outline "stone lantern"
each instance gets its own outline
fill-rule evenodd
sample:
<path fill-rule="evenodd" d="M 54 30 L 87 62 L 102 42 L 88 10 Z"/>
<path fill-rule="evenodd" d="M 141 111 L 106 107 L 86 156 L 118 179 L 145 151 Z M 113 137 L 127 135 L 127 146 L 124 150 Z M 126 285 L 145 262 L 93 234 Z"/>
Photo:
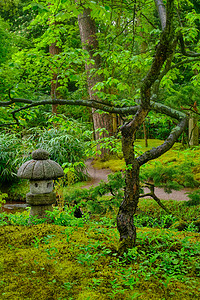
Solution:
<path fill-rule="evenodd" d="M 37 218 L 45 218 L 46 216 L 45 211 L 53 211 L 52 204 L 56 202 L 56 195 L 53 191 L 53 180 L 58 178 L 64 176 L 63 170 L 59 164 L 49 159 L 49 154 L 46 150 L 42 149 L 38 149 L 32 152 L 32 160 L 25 162 L 18 170 L 17 177 L 24 179 L 30 179 L 30 192 L 26 196 L 26 202 L 31 206 L 30 215 L 28 216 L 32 217 L 37 216 Z"/>

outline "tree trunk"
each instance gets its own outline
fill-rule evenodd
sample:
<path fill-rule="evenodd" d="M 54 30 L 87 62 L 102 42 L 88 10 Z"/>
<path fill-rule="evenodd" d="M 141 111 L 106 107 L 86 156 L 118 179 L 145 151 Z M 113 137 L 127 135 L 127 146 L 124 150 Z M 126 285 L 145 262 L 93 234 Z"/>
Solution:
<path fill-rule="evenodd" d="M 121 127 L 122 139 L 122 149 L 126 165 L 125 181 L 124 198 L 122 203 L 121 203 L 117 217 L 117 227 L 120 234 L 120 242 L 118 252 L 121 255 L 130 248 L 131 248 L 135 245 L 136 235 L 136 228 L 134 224 L 134 215 L 136 211 L 139 199 L 139 190 L 140 192 L 139 183 L 139 172 L 140 166 L 138 161 L 135 157 L 134 148 L 134 140 L 136 131 L 143 122 L 148 112 L 148 110 L 140 108 L 134 118 L 130 123 L 126 124 Z"/>
<path fill-rule="evenodd" d="M 51 96 L 52 100 L 60 97 L 58 95 L 57 89 L 59 85 L 58 78 L 57 79 L 58 74 L 54 72 L 53 71 L 53 76 L 51 82 Z M 49 52 L 51 56 L 53 56 L 58 54 L 62 51 L 61 50 L 56 44 L 56 42 L 55 42 L 50 45 L 49 46 Z M 52 112 L 53 114 L 57 114 L 57 104 L 52 104 Z"/>
<path fill-rule="evenodd" d="M 199 132 L 198 123 L 198 119 L 193 116 L 191 116 L 189 120 L 189 144 L 190 146 L 194 146 L 199 145 Z"/>
<path fill-rule="evenodd" d="M 172 42 L 173 30 L 172 22 L 173 0 L 167 1 L 168 21 L 164 25 L 164 31 L 161 36 L 160 42 L 157 46 L 153 61 L 148 73 L 142 81 L 141 90 L 141 104 L 133 120 L 121 127 L 122 137 L 122 148 L 126 165 L 126 174 L 125 178 L 126 182 L 124 193 L 124 198 L 119 210 L 117 218 L 117 225 L 120 236 L 119 254 L 121 255 L 130 248 L 135 245 L 136 233 L 136 229 L 133 222 L 134 220 L 134 216 L 139 200 L 139 172 L 140 166 L 145 162 L 160 156 L 165 151 L 170 148 L 176 138 L 181 132 L 185 125 L 185 120 L 174 130 L 163 145 L 144 153 L 144 156 L 140 157 L 140 160 L 135 158 L 134 151 L 134 136 L 139 127 L 144 121 L 150 109 L 151 90 L 153 85 L 158 78 L 164 64 L 168 57 L 173 54 L 171 40 Z M 165 14 L 162 9 L 160 14 Z M 159 4 L 160 5 L 161 0 L 158 0 Z"/>
<path fill-rule="evenodd" d="M 129 137 L 123 138 L 123 153 L 127 152 L 126 153 L 126 159 L 125 157 L 126 164 L 125 185 L 123 202 L 121 203 L 117 217 L 117 227 L 120 234 L 120 242 L 118 252 L 121 256 L 129 248 L 135 247 L 136 233 L 136 228 L 134 224 L 134 215 L 136 211 L 139 199 L 139 165 L 136 159 L 134 159 L 133 136 L 132 139 L 129 135 Z"/>
<path fill-rule="evenodd" d="M 98 83 L 103 81 L 103 75 L 99 75 L 95 72 L 101 67 L 101 58 L 99 54 L 96 54 L 99 48 L 96 33 L 96 28 L 95 21 L 91 17 L 90 13 L 90 9 L 85 9 L 83 13 L 78 16 L 78 21 L 81 39 L 82 44 L 82 48 L 86 50 L 89 54 L 91 63 L 85 63 L 85 68 L 87 73 L 88 91 L 90 99 L 97 101 L 102 101 L 95 95 L 96 91 L 92 88 Z M 94 129 L 105 128 L 108 133 L 104 132 L 101 136 L 97 131 L 95 134 L 95 139 L 97 140 L 101 138 L 111 136 L 113 133 L 112 118 L 112 114 L 101 113 L 103 114 L 96 113 L 96 109 L 92 109 L 93 122 L 94 124 Z M 105 148 L 102 152 L 102 156 L 107 152 Z"/>
<path fill-rule="evenodd" d="M 147 134 L 145 122 L 144 120 L 143 127 L 144 135 L 145 147 L 148 147 L 148 143 Z"/>

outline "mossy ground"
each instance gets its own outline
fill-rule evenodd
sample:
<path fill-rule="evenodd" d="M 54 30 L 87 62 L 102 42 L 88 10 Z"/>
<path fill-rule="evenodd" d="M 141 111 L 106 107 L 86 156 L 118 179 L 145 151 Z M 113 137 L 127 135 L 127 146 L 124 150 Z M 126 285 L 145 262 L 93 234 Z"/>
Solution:
<path fill-rule="evenodd" d="M 149 228 L 137 228 L 137 242 L 135 247 L 122 257 L 118 256 L 116 248 L 119 236 L 115 225 L 111 223 L 107 215 L 102 218 L 90 218 L 81 222 L 73 222 L 72 226 L 62 226 L 51 224 L 41 224 L 30 226 L 0 226 L 0 299 L 43 299 L 69 300 L 124 299 L 200 299 L 200 257 L 199 234 L 195 233 L 182 232 L 182 233 L 169 230 Z"/>
<path fill-rule="evenodd" d="M 180 232 L 169 229 L 137 227 L 137 236 L 136 247 L 130 250 L 121 257 L 117 254 L 117 246 L 120 241 L 115 222 L 116 210 L 108 215 L 93 215 L 81 220 L 67 214 L 67 221 L 64 216 L 58 220 L 58 213 L 55 217 L 55 223 L 61 225 L 49 224 L 40 224 L 27 226 L 27 213 L 4 217 L 4 222 L 0 217 L 0 223 L 4 226 L 0 226 L 0 299 L 25 300 L 31 299 L 52 300 L 104 300 L 139 299 L 143 300 L 156 299 L 162 300 L 167 299 L 200 299 L 200 247 L 199 234 L 186 231 Z M 185 207 L 183 202 L 168 201 L 164 204 L 183 220 L 189 222 L 197 221 L 200 211 L 200 205 L 193 207 Z M 153 200 L 141 199 L 139 205 L 139 210 L 155 220 L 159 219 L 161 214 L 160 209 Z M 181 155 L 176 146 L 161 159 L 163 164 L 179 163 L 177 156 L 184 161 L 188 154 L 191 159 L 192 150 Z M 122 169 L 123 160 L 116 159 L 110 164 L 116 169 Z M 193 153 L 194 162 L 199 160 L 198 147 Z M 5 225 L 6 217 L 11 225 Z M 107 162 L 100 162 L 101 168 L 103 163 L 110 167 Z M 24 224 L 22 226 L 11 224 Z M 198 167 L 196 163 L 194 170 Z M 157 146 L 154 141 L 153 146 Z"/>

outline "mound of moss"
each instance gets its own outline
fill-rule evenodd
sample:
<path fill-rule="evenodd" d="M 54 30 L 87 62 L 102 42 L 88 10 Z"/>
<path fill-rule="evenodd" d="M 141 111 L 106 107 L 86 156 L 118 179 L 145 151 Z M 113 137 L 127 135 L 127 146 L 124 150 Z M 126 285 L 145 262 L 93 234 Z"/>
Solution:
<path fill-rule="evenodd" d="M 88 220 L 80 226 L 62 226 L 51 224 L 41 224 L 30 226 L 0 226 L 0 299 L 39 299 L 44 300 L 49 299 L 64 300 L 127 299 L 200 299 L 200 270 L 199 266 L 200 258 L 199 233 L 183 233 L 164 230 L 144 228 L 138 229 L 137 246 L 121 257 L 117 254 L 118 235 L 116 227 L 112 225 L 104 218 L 98 220 Z"/>

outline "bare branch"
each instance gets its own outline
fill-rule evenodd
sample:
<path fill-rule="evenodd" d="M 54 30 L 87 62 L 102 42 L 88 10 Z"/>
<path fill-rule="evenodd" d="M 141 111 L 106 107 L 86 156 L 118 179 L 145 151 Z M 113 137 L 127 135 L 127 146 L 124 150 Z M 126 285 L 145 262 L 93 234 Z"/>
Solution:
<path fill-rule="evenodd" d="M 157 196 L 156 197 L 155 191 L 155 187 L 154 185 L 149 183 L 145 183 L 147 188 L 150 190 L 150 193 L 144 194 L 145 195 L 140 195 L 139 198 L 142 198 L 148 196 L 152 197 L 162 209 L 164 209 L 168 214 L 172 214 L 172 212 L 167 208 L 165 206 Z"/>
<path fill-rule="evenodd" d="M 83 99 L 76 100 L 58 99 L 48 100 L 34 101 L 29 99 L 19 98 L 13 98 L 12 101 L 4 102 L 0 102 L 0 107 L 8 106 L 15 103 L 20 103 L 29 104 L 12 111 L 13 117 L 15 118 L 17 113 L 21 111 L 35 107 L 47 105 L 57 104 L 62 105 L 68 105 L 79 106 L 92 107 L 106 112 L 119 114 L 121 116 L 135 115 L 138 111 L 140 106 L 141 100 L 137 100 L 138 104 L 134 106 L 118 107 L 114 106 L 110 104 L 94 100 L 81 100 Z M 150 101 L 150 108 L 155 111 L 162 114 L 167 115 L 175 119 L 180 120 L 186 117 L 186 114 L 177 110 L 171 108 L 160 103 L 154 101 Z M 129 126 L 133 123 L 131 122 Z"/>
<path fill-rule="evenodd" d="M 177 35 L 176 37 L 175 35 L 174 40 L 171 45 L 171 54 L 170 52 L 168 59 L 167 57 L 166 63 L 164 68 L 160 73 L 157 80 L 154 84 L 154 88 L 153 86 L 154 91 L 153 92 L 157 94 L 158 94 L 160 86 L 161 81 L 166 74 L 170 71 L 172 62 L 174 57 L 174 55 L 178 40 Z"/>
<path fill-rule="evenodd" d="M 152 150 L 147 151 L 141 155 L 137 158 L 138 161 L 140 166 L 151 160 L 152 160 L 160 156 L 166 152 L 173 146 L 177 139 L 181 134 L 186 126 L 188 122 L 188 118 L 186 117 L 179 122 L 179 123 L 171 132 L 167 139 L 166 140 L 163 144 L 155 148 L 150 149 Z"/>
<path fill-rule="evenodd" d="M 15 102 L 13 101 L 8 101 L 6 102 L 0 102 L 0 107 L 5 107 L 9 106 Z"/>
<path fill-rule="evenodd" d="M 159 103 L 152 101 L 150 102 L 151 108 L 151 109 L 157 112 L 171 117 L 172 118 L 179 120 L 183 120 L 182 119 L 187 117 L 187 115 L 186 114 L 182 112 L 171 108 L 167 106 L 160 103 Z"/>
<path fill-rule="evenodd" d="M 148 107 L 149 105 L 151 94 L 151 89 L 156 80 L 158 80 L 160 73 L 165 62 L 172 54 L 174 50 L 173 47 L 174 40 L 173 23 L 173 7 L 174 1 L 172 0 L 168 0 L 167 3 L 167 12 L 163 11 L 162 12 L 163 15 L 165 12 L 166 18 L 166 24 L 163 29 L 163 31 L 160 38 L 160 41 L 157 46 L 154 58 L 149 71 L 142 81 L 141 92 L 141 105 L 144 107 Z M 160 0 L 155 0 L 158 4 L 159 6 L 162 1 Z"/>
<path fill-rule="evenodd" d="M 17 125 L 19 125 L 19 121 L 17 117 L 15 115 L 15 111 L 12 111 L 11 113 L 13 118 L 16 122 Z"/>
<path fill-rule="evenodd" d="M 33 103 L 33 100 L 21 98 L 11 98 L 11 100 L 6 102 L 0 102 L 0 107 L 5 107 L 11 105 L 15 103 L 28 103 L 26 104 L 30 103 L 29 104 Z"/>
<path fill-rule="evenodd" d="M 14 114 L 24 110 L 42 105 L 50 105 L 55 104 L 64 105 L 68 105 L 79 106 L 79 105 L 88 107 L 92 107 L 100 110 L 104 110 L 106 112 L 119 114 L 126 115 L 134 115 L 137 111 L 139 107 L 140 106 L 122 107 L 115 107 L 109 104 L 101 102 L 94 100 L 76 100 L 56 99 L 51 100 L 33 101 L 25 99 L 21 99 L 17 98 L 18 99 L 13 99 L 12 103 L 16 102 L 25 103 L 30 103 L 30 104 L 23 107 L 17 108 L 19 109 L 14 110 Z"/>
<path fill-rule="evenodd" d="M 179 36 L 179 38 L 181 50 L 181 52 L 184 56 L 193 57 L 200 57 L 200 53 L 198 53 L 190 51 L 186 51 L 185 46 L 185 44 L 182 33 L 180 31 Z"/>
<path fill-rule="evenodd" d="M 151 26 L 155 29 L 157 29 L 157 28 L 146 16 L 142 13 L 141 12 L 141 16 L 143 16 Z"/>

